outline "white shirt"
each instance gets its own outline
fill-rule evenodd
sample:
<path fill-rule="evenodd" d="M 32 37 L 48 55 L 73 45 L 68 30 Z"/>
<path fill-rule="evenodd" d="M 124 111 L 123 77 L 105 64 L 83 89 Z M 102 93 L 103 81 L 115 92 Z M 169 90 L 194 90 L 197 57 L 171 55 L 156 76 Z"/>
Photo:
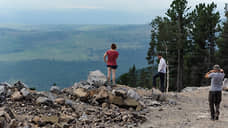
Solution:
<path fill-rule="evenodd" d="M 166 73 L 166 66 L 167 66 L 164 58 L 162 57 L 160 60 L 158 67 L 158 72 L 165 73 Z"/>

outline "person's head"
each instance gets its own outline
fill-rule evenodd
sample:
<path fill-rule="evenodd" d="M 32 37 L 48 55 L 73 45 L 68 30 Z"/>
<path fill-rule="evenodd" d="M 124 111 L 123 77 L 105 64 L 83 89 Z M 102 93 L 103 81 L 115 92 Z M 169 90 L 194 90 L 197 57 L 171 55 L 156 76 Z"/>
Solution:
<path fill-rule="evenodd" d="M 162 54 L 160 53 L 157 54 L 158 59 L 161 59 L 162 58 Z"/>
<path fill-rule="evenodd" d="M 220 66 L 216 64 L 216 65 L 213 66 L 213 70 L 218 71 L 222 70 L 221 69 Z"/>
<path fill-rule="evenodd" d="M 112 44 L 111 45 L 111 49 L 116 50 L 117 49 L 117 45 L 114 43 Z"/>

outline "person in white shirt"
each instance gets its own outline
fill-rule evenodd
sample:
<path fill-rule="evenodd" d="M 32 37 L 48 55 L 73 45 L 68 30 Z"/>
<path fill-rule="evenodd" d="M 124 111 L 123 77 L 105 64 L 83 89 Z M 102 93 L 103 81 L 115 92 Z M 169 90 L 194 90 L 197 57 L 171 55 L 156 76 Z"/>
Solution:
<path fill-rule="evenodd" d="M 156 86 L 156 78 L 159 77 L 160 77 L 160 90 L 163 92 L 165 92 L 164 82 L 165 78 L 166 70 L 166 65 L 167 67 L 165 59 L 163 58 L 161 54 L 159 54 L 157 55 L 159 60 L 161 60 L 159 62 L 158 69 L 158 73 L 155 74 L 153 78 L 153 86 L 157 87 Z"/>

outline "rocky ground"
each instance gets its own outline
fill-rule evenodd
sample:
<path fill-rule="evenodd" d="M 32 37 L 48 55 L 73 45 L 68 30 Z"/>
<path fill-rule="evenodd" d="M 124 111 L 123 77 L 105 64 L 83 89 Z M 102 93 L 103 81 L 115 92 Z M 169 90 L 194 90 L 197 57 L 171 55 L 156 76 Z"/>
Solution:
<path fill-rule="evenodd" d="M 122 85 L 111 87 L 105 84 L 106 79 L 104 74 L 99 71 L 95 71 L 89 73 L 88 80 L 79 82 L 68 88 L 60 89 L 56 86 L 51 87 L 50 91 L 44 92 L 39 92 L 30 88 L 19 80 L 16 84 L 0 83 L 0 128 L 70 128 L 141 128 L 226 128 L 228 125 L 228 101 L 228 93 L 224 92 L 223 95 L 223 101 L 221 107 L 221 119 L 218 121 L 211 121 L 209 118 L 209 110 L 207 98 L 209 87 L 197 88 L 185 88 L 182 93 L 174 93 L 170 92 L 166 94 L 162 94 L 159 90 L 154 89 L 132 88 Z"/>
<path fill-rule="evenodd" d="M 203 87 L 199 88 L 191 88 L 185 89 L 188 91 L 184 91 L 180 93 L 169 93 L 167 94 L 169 98 L 175 100 L 173 101 L 177 101 L 175 106 L 165 105 L 155 108 L 157 107 L 152 107 L 148 108 L 149 112 L 146 117 L 149 119 L 144 123 L 140 125 L 140 128 L 227 128 L 228 126 L 228 92 L 224 91 L 223 94 L 223 100 L 222 100 L 220 112 L 221 112 L 220 119 L 221 120 L 215 121 L 211 121 L 210 118 L 209 108 L 208 101 L 208 95 L 209 87 Z"/>

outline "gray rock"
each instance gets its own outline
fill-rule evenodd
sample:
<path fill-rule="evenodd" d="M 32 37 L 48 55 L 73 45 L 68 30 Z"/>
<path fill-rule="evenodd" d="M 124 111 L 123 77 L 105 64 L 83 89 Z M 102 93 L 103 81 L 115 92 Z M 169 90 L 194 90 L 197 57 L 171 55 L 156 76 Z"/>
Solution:
<path fill-rule="evenodd" d="M 73 101 L 68 99 L 66 99 L 65 102 L 65 104 L 71 106 L 72 108 L 73 104 Z"/>
<path fill-rule="evenodd" d="M 139 94 L 135 91 L 133 89 L 129 89 L 127 92 L 127 96 L 134 99 L 139 100 L 140 98 Z"/>
<path fill-rule="evenodd" d="M 198 89 L 198 87 L 187 87 L 183 89 L 182 92 L 190 92 L 194 91 Z"/>
<path fill-rule="evenodd" d="M 104 84 L 106 81 L 107 80 L 106 77 L 101 71 L 97 70 L 96 71 L 92 71 L 89 73 L 87 82 L 91 85 L 98 87 L 104 85 Z"/>
<path fill-rule="evenodd" d="M 75 83 L 73 86 L 73 88 L 77 89 L 78 88 L 83 88 L 89 90 L 87 89 L 92 89 L 96 87 L 93 86 L 88 84 L 90 83 L 86 82 L 78 82 L 80 83 Z"/>
<path fill-rule="evenodd" d="M 18 89 L 19 91 L 23 88 L 28 88 L 28 86 L 22 82 L 20 81 L 17 82 L 12 86 Z"/>
<path fill-rule="evenodd" d="M 6 86 L 8 88 L 12 88 L 14 86 L 6 82 L 2 82 L 4 83 L 0 83 L 0 86 Z"/>
<path fill-rule="evenodd" d="M 86 81 L 80 81 L 79 84 L 83 85 L 87 85 L 90 84 Z"/>
<path fill-rule="evenodd" d="M 6 96 L 6 97 L 10 97 L 13 93 L 14 92 L 10 89 L 8 89 Z"/>
<path fill-rule="evenodd" d="M 37 104 L 41 104 L 50 105 L 52 104 L 52 100 L 48 99 L 50 98 L 44 97 L 38 97 L 36 101 Z"/>
<path fill-rule="evenodd" d="M 170 100 L 169 98 L 168 103 L 172 105 L 177 105 L 177 102 L 175 100 L 171 99 Z"/>
<path fill-rule="evenodd" d="M 20 91 L 23 96 L 26 97 L 30 94 L 29 90 L 26 88 L 22 88 Z"/>
<path fill-rule="evenodd" d="M 72 87 L 76 89 L 79 88 L 81 88 L 83 86 L 79 83 L 74 83 L 74 85 Z"/>
<path fill-rule="evenodd" d="M 0 84 L 0 95 L 4 95 L 7 94 L 7 87 L 5 86 L 1 86 Z"/>
<path fill-rule="evenodd" d="M 88 121 L 88 117 L 86 113 L 84 111 L 82 115 L 79 119 L 79 120 L 84 122 Z"/>
<path fill-rule="evenodd" d="M 61 94 L 61 91 L 59 87 L 57 86 L 53 86 L 50 88 L 50 92 L 59 94 L 60 92 Z"/>

